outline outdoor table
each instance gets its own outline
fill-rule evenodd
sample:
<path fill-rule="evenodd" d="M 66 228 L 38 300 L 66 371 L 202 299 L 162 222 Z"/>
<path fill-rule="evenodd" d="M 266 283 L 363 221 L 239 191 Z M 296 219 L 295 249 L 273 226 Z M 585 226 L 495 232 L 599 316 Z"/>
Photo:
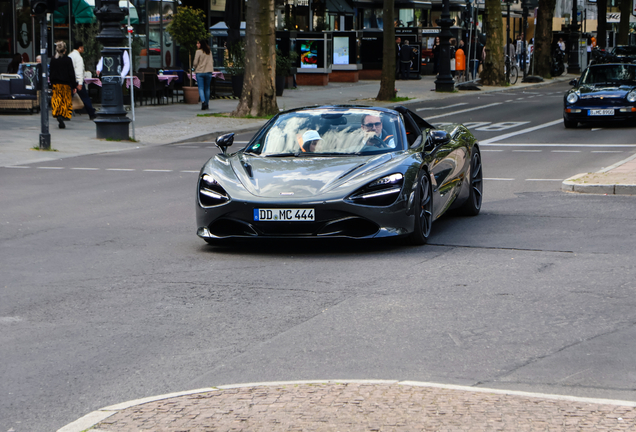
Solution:
<path fill-rule="evenodd" d="M 169 75 L 163 74 L 165 75 L 157 75 L 157 78 L 161 81 L 166 81 L 166 86 L 170 85 L 171 82 L 179 79 L 179 75 Z"/>
<path fill-rule="evenodd" d="M 84 81 L 87 84 L 94 84 L 100 87 L 102 87 L 102 83 L 100 78 L 85 78 Z M 141 82 L 137 76 L 133 76 L 133 83 L 136 88 L 140 88 L 141 86 Z M 128 76 L 125 79 L 126 83 L 126 87 L 129 88 L 130 86 L 130 80 Z"/>

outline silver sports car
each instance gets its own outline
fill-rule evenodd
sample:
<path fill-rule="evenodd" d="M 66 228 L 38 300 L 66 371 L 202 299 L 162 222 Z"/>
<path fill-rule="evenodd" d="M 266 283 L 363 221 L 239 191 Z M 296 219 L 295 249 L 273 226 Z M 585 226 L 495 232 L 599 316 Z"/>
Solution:
<path fill-rule="evenodd" d="M 323 106 L 298 109 L 280 113 L 267 122 L 246 146 L 235 153 L 228 153 L 226 148 L 232 145 L 234 134 L 223 135 L 215 142 L 222 152 L 209 159 L 202 168 L 197 184 L 196 213 L 198 236 L 211 244 L 221 240 L 243 238 L 349 238 L 358 239 L 402 236 L 411 244 L 424 244 L 429 237 L 433 221 L 450 209 L 457 209 L 467 215 L 477 215 L 481 209 L 483 187 L 481 158 L 476 139 L 463 125 L 457 124 L 436 128 L 405 107 L 399 106 L 392 109 L 357 106 Z"/>

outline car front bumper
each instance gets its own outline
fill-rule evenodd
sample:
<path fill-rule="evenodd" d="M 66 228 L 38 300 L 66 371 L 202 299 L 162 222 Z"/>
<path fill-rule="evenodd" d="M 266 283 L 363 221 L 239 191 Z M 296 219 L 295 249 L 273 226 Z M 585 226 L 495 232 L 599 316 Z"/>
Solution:
<path fill-rule="evenodd" d="M 575 121 L 584 123 L 589 122 L 618 122 L 636 119 L 636 107 L 630 106 L 566 106 L 563 113 L 564 119 L 571 121 Z M 614 110 L 614 115 L 590 115 L 590 110 L 607 110 L 609 109 Z"/>
<path fill-rule="evenodd" d="M 240 201 L 231 201 L 223 205 L 204 209 L 197 202 L 197 235 L 206 240 L 215 240 L 237 238 L 349 238 L 358 239 L 403 236 L 412 232 L 414 225 L 414 216 L 411 208 L 413 197 L 411 196 L 405 199 L 401 196 L 394 204 L 384 207 L 365 206 L 353 204 L 344 200 L 285 203 L 275 203 L 255 200 L 250 202 Z M 315 221 L 254 221 L 254 209 L 284 209 L 283 208 L 314 209 Z"/>

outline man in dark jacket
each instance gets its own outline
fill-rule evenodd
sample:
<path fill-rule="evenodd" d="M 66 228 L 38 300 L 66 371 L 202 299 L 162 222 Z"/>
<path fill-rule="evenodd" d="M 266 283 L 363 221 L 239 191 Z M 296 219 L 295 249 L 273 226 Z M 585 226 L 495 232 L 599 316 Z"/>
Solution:
<path fill-rule="evenodd" d="M 406 79 L 410 79 L 410 73 L 411 63 L 413 59 L 413 50 L 409 45 L 409 41 L 405 40 L 404 44 L 401 48 L 400 53 L 400 79 L 405 79 L 403 75 L 406 75 Z"/>

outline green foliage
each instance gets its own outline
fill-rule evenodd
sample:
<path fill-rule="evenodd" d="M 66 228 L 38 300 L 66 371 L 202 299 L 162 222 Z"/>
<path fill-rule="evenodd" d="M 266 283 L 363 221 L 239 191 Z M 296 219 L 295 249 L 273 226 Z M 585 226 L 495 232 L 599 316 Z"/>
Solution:
<path fill-rule="evenodd" d="M 290 52 L 289 56 L 284 56 L 282 52 L 278 48 L 276 51 L 276 76 L 286 76 L 290 75 L 290 70 L 293 66 L 298 57 L 298 53 L 294 52 L 295 51 Z"/>
<path fill-rule="evenodd" d="M 243 41 L 240 41 L 231 46 L 228 50 L 228 54 L 224 61 L 224 65 L 225 71 L 228 75 L 235 76 L 239 76 L 244 75 L 245 71 L 245 46 Z"/>
<path fill-rule="evenodd" d="M 205 27 L 205 14 L 202 10 L 186 6 L 178 7 L 177 12 L 172 21 L 166 28 L 167 32 L 171 35 L 174 41 L 180 45 L 180 52 L 184 51 L 189 59 L 194 56 L 196 49 L 196 42 L 203 39 L 208 40 L 210 36 Z M 191 69 L 191 63 L 189 68 Z"/>
<path fill-rule="evenodd" d="M 75 24 L 73 27 L 73 35 L 75 40 L 81 40 L 84 45 L 84 52 L 82 55 L 84 62 L 86 71 L 91 71 L 95 76 L 97 63 L 101 57 L 101 52 L 102 46 L 95 37 L 99 34 L 99 23 L 96 22 L 91 24 Z"/>

